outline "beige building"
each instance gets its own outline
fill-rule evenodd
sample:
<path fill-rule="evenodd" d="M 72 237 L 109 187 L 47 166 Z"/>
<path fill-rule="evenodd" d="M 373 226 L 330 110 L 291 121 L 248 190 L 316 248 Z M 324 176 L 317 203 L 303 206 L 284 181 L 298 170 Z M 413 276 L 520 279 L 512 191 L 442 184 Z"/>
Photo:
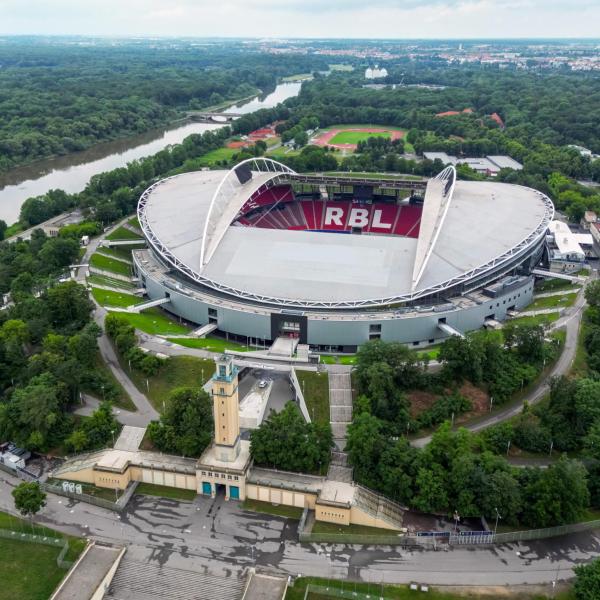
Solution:
<path fill-rule="evenodd" d="M 133 481 L 143 482 L 195 491 L 199 494 L 212 497 L 222 492 L 227 500 L 240 500 L 251 499 L 270 503 L 314 510 L 316 520 L 344 525 L 357 524 L 394 530 L 402 529 L 403 508 L 362 486 L 330 480 L 320 476 L 256 468 L 251 463 L 249 442 L 240 438 L 238 388 L 238 373 L 231 357 L 225 355 L 216 360 L 217 369 L 212 381 L 212 392 L 215 433 L 214 440 L 198 460 L 154 452 L 107 449 L 74 457 L 68 460 L 52 474 L 55 478 L 92 484 L 99 487 L 124 490 Z"/>

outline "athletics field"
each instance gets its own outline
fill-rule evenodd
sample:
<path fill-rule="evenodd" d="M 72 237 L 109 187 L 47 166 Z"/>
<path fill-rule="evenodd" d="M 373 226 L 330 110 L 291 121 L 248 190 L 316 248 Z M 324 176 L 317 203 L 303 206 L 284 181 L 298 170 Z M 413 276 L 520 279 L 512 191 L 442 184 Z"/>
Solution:
<path fill-rule="evenodd" d="M 348 150 L 355 150 L 358 142 L 366 140 L 370 137 L 382 137 L 394 140 L 402 138 L 406 133 L 402 130 L 397 128 L 381 126 L 334 126 L 326 130 L 319 132 L 310 142 L 319 146 L 331 146 L 339 149 Z"/>

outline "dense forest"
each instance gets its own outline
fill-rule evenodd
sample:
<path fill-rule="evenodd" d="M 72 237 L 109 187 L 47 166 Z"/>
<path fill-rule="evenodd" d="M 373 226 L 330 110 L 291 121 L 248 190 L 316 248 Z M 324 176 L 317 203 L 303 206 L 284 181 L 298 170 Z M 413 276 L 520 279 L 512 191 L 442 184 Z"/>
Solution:
<path fill-rule="evenodd" d="M 0 46 L 0 139 L 0 171 L 46 157 L 85 149 L 98 142 L 143 132 L 172 121 L 186 110 L 218 105 L 229 99 L 243 98 L 258 92 L 272 90 L 281 76 L 305 71 L 325 61 L 299 56 L 273 58 L 266 55 L 244 52 L 235 44 L 203 45 L 129 42 L 113 45 L 101 41 L 85 44 L 63 43 L 13 38 Z"/>

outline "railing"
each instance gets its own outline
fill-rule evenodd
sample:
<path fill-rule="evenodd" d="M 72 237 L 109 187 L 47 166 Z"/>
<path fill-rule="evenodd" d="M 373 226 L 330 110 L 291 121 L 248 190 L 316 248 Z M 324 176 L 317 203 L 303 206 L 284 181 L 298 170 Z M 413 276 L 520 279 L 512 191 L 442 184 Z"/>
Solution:
<path fill-rule="evenodd" d="M 291 376 L 290 378 L 295 391 L 299 406 L 303 416 L 307 423 L 311 423 L 311 419 L 300 384 L 294 367 L 292 367 L 291 372 Z"/>
<path fill-rule="evenodd" d="M 63 496 L 73 499 L 89 503 L 112 511 L 121 512 L 125 509 L 125 505 L 119 502 L 114 502 L 101 498 L 96 497 L 89 494 L 72 492 L 63 489 L 62 487 L 47 483 L 41 483 L 40 486 L 44 491 Z"/>
<path fill-rule="evenodd" d="M 31 534 L 19 531 L 0 529 L 0 538 L 10 539 L 22 542 L 35 543 L 61 548 L 56 560 L 57 566 L 64 569 L 69 569 L 73 564 L 73 562 L 65 560 L 64 558 L 69 549 L 69 545 L 68 540 L 62 537 L 56 537 L 45 535 L 41 535 Z"/>
<path fill-rule="evenodd" d="M 548 538 L 600 528 L 600 520 L 589 521 L 552 527 L 548 528 L 518 531 L 502 533 L 494 535 L 494 543 L 498 544 L 502 543 L 515 542 Z"/>
<path fill-rule="evenodd" d="M 440 540 L 432 537 L 425 537 L 391 533 L 387 534 L 363 535 L 359 534 L 343 533 L 336 534 L 332 533 L 308 533 L 303 531 L 299 533 L 299 541 L 303 543 L 321 543 L 342 544 L 365 545 L 387 545 L 394 546 L 413 547 L 417 546 L 421 547 L 434 548 L 440 545 Z"/>

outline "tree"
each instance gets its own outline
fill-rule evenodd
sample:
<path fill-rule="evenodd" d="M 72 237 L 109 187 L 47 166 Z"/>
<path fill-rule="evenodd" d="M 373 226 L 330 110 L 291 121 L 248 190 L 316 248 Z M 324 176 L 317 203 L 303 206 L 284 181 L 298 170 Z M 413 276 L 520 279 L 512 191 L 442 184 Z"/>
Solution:
<path fill-rule="evenodd" d="M 320 426 L 312 423 L 306 423 L 296 404 L 289 401 L 279 413 L 272 412 L 266 420 L 256 429 L 251 432 L 251 455 L 257 464 L 266 465 L 284 470 L 303 472 L 316 472 L 328 463 L 330 453 L 333 442 L 330 425 L 328 423 Z"/>
<path fill-rule="evenodd" d="M 13 489 L 11 493 L 14 499 L 15 507 L 23 516 L 28 516 L 32 518 L 36 514 L 46 505 L 46 494 L 42 491 L 38 482 L 22 482 Z"/>
<path fill-rule="evenodd" d="M 575 596 L 576 600 L 597 600 L 600 587 L 600 558 L 586 565 L 575 566 L 574 571 L 577 577 L 574 586 Z"/>
<path fill-rule="evenodd" d="M 49 320 L 52 325 L 66 333 L 78 331 L 90 320 L 90 315 L 93 305 L 88 296 L 87 290 L 82 286 L 73 281 L 69 281 L 50 288 L 44 294 L 43 299 L 48 311 Z"/>
<path fill-rule="evenodd" d="M 204 390 L 188 387 L 181 387 L 173 390 L 166 403 L 165 410 L 162 415 L 159 422 L 153 421 L 148 428 L 149 435 L 153 443 L 162 451 L 197 457 L 201 454 L 211 441 L 213 432 L 213 421 L 212 400 Z"/>

